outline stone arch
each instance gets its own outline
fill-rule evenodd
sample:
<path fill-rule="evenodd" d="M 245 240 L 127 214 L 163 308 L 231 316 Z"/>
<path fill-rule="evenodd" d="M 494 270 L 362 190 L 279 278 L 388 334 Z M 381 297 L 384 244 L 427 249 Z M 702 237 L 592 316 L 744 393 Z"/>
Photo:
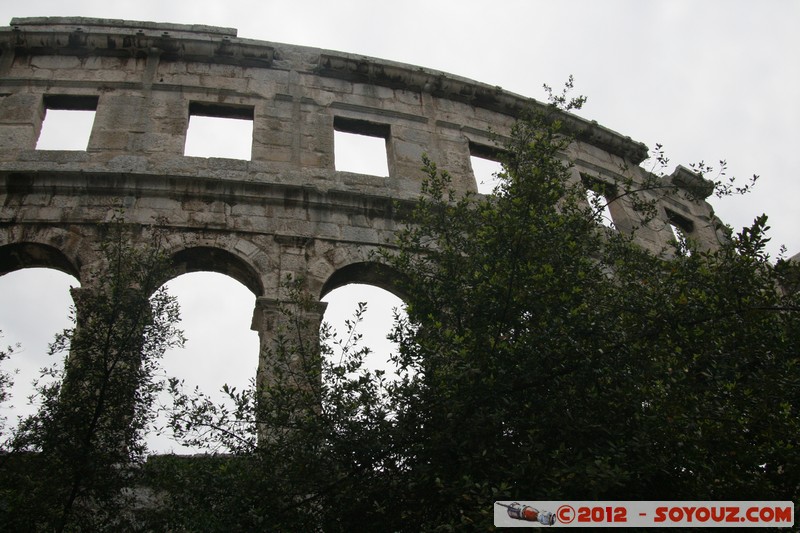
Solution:
<path fill-rule="evenodd" d="M 46 244 L 25 241 L 0 246 L 0 276 L 24 268 L 51 268 L 68 274 L 80 280 L 80 269 L 69 257 L 56 247 Z"/>
<path fill-rule="evenodd" d="M 257 297 L 262 296 L 265 291 L 258 271 L 248 262 L 225 249 L 205 246 L 195 246 L 181 249 L 177 251 L 171 256 L 175 270 L 175 277 L 187 273 L 205 271 L 215 272 L 226 275 L 241 283 L 246 287 Z"/>
<path fill-rule="evenodd" d="M 321 300 L 330 292 L 337 288 L 354 283 L 371 285 L 381 288 L 404 300 L 406 295 L 400 286 L 401 274 L 391 267 L 382 263 L 363 261 L 348 264 L 339 268 L 332 273 L 323 285 L 319 296 Z"/>

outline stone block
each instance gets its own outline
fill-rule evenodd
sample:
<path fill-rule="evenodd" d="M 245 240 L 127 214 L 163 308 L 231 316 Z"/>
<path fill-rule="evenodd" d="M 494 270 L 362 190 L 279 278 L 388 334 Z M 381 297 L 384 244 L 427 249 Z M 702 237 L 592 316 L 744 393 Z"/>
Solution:
<path fill-rule="evenodd" d="M 37 136 L 33 125 L 18 125 L 0 124 L 0 144 L 4 153 L 2 159 L 6 160 L 15 158 L 16 152 L 13 150 L 33 150 L 37 142 Z"/>
<path fill-rule="evenodd" d="M 29 65 L 35 69 L 54 70 L 79 70 L 83 67 L 81 59 L 77 56 L 49 55 L 40 55 L 29 58 Z"/>
<path fill-rule="evenodd" d="M 18 123 L 27 123 L 32 124 L 37 120 L 41 121 L 43 114 L 43 110 L 42 95 L 37 93 L 20 92 L 6 96 L 0 100 L 0 124 Z"/>

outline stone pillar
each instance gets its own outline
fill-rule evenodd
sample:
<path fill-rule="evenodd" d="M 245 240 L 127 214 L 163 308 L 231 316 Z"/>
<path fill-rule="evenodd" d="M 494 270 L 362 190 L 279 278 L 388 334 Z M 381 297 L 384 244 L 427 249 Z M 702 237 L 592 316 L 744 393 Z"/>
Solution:
<path fill-rule="evenodd" d="M 144 95 L 138 94 L 105 93 L 100 96 L 94 120 L 92 133 L 88 146 L 88 151 L 99 152 L 116 152 L 129 156 L 137 153 L 142 145 L 144 136 L 148 131 L 147 116 L 149 109 L 149 103 Z"/>
<path fill-rule="evenodd" d="M 276 373 L 285 369 L 275 369 L 276 365 L 282 365 L 294 373 L 303 370 L 309 362 L 318 367 L 317 361 L 303 361 L 309 358 L 318 358 L 320 353 L 319 344 L 319 330 L 327 302 L 310 302 L 302 303 L 283 301 L 260 296 L 256 301 L 252 322 L 251 329 L 258 332 L 260 340 L 260 352 L 257 379 L 259 387 L 269 386 L 275 383 Z"/>
<path fill-rule="evenodd" d="M 134 427 L 137 387 L 141 385 L 139 376 L 144 338 L 144 331 L 149 305 L 131 292 L 131 297 L 112 301 L 106 287 L 100 285 L 71 289 L 75 310 L 75 322 L 59 401 L 67 402 L 68 410 L 60 411 L 65 434 L 63 438 L 77 448 L 91 439 L 94 454 L 99 454 L 103 460 L 124 461 L 130 451 L 128 445 L 135 442 L 138 428 Z"/>
<path fill-rule="evenodd" d="M 43 122 L 45 111 L 42 96 L 35 93 L 19 92 L 14 94 L 0 97 L 0 151 L 33 150 L 36 146 Z"/>
<path fill-rule="evenodd" d="M 315 301 L 291 301 L 260 297 L 256 301 L 251 328 L 260 335 L 260 351 L 256 382 L 259 398 L 264 401 L 260 406 L 269 412 L 259 412 L 257 416 L 259 423 L 259 439 L 263 440 L 287 430 L 293 418 L 317 411 L 320 402 L 319 393 L 321 363 L 319 330 L 327 303 Z"/>

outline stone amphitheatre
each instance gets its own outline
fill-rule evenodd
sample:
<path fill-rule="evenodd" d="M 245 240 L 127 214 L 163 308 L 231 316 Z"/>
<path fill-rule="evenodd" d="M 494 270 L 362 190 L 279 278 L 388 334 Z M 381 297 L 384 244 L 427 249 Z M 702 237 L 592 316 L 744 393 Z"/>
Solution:
<path fill-rule="evenodd" d="M 493 159 L 521 110 L 543 104 L 498 88 L 438 71 L 358 55 L 241 38 L 230 28 L 82 18 L 23 18 L 0 30 L 0 275 L 26 267 L 50 267 L 74 275 L 84 287 L 104 279 L 98 248 L 103 226 L 117 212 L 142 229 L 140 239 L 149 239 L 147 227 L 161 227 L 178 272 L 216 271 L 240 281 L 257 297 L 252 326 L 261 336 L 262 351 L 269 341 L 282 291 L 280 281 L 288 275 L 303 277 L 317 299 L 343 284 L 362 282 L 393 290 L 391 278 L 380 274 L 369 260 L 371 250 L 386 243 L 397 225 L 396 206 L 414 201 L 420 191 L 422 154 L 450 172 L 460 191 L 477 191 L 470 156 Z M 573 172 L 588 183 L 643 182 L 649 173 L 639 165 L 649 154 L 646 146 L 597 124 L 565 113 L 564 121 L 577 138 L 566 156 L 574 163 Z M 680 166 L 664 183 L 676 186 L 675 194 L 658 197 L 658 220 L 637 231 L 640 244 L 657 251 L 673 239 L 673 225 L 703 247 L 714 247 L 720 237 L 710 204 L 687 193 L 701 179 Z M 252 121 L 251 160 L 185 156 L 186 133 L 192 116 L 235 118 Z M 335 131 L 365 135 L 385 140 L 388 177 L 337 171 L 334 158 Z M 35 149 L 48 110 L 94 111 L 93 127 L 85 151 Z M 637 215 L 624 198 L 609 205 L 615 227 L 622 232 L 638 223 Z"/>

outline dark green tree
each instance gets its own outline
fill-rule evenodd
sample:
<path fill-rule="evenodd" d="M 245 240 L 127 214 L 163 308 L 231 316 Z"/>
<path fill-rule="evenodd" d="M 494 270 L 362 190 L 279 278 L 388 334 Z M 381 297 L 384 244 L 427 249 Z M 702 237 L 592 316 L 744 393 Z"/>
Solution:
<path fill-rule="evenodd" d="M 91 531 L 128 529 L 141 492 L 134 490 L 145 450 L 144 434 L 155 413 L 154 400 L 161 387 L 155 373 L 160 358 L 167 348 L 181 344 L 184 338 L 175 326 L 179 318 L 177 302 L 161 286 L 168 277 L 169 261 L 157 245 L 136 247 L 130 245 L 130 232 L 137 230 L 120 221 L 110 224 L 101 250 L 106 274 L 103 279 L 91 280 L 73 293 L 75 304 L 72 311 L 73 327 L 58 335 L 50 350 L 52 355 L 63 354 L 63 363 L 45 371 L 36 393 L 40 408 L 36 414 L 24 420 L 17 429 L 3 463 L 2 523 L 12 531 Z"/>
<path fill-rule="evenodd" d="M 491 523 L 491 501 L 499 499 L 794 499 L 800 492 L 798 453 L 800 381 L 798 348 L 800 319 L 797 294 L 781 290 L 798 266 L 783 261 L 773 264 L 765 252 L 766 216 L 762 216 L 715 251 L 701 251 L 684 242 L 657 255 L 634 244 L 634 235 L 605 230 L 599 223 L 599 206 L 586 204 L 584 185 L 570 180 L 569 166 L 560 155 L 572 140 L 561 126 L 556 108 L 515 125 L 496 195 L 458 197 L 449 189 L 449 176 L 427 160 L 425 192 L 407 230 L 399 234 L 397 251 L 386 252 L 387 262 L 399 272 L 408 307 L 408 324 L 396 332 L 402 364 L 418 369 L 414 387 L 398 391 L 405 407 L 394 428 L 408 444 L 403 463 L 409 473 L 396 497 L 405 499 L 404 508 L 423 529 Z M 648 212 L 644 196 L 633 203 Z"/>
<path fill-rule="evenodd" d="M 235 454 L 199 463 L 168 461 L 153 470 L 173 528 L 201 516 L 209 530 L 246 530 L 267 525 L 274 529 L 445 531 L 491 528 L 494 500 L 525 499 L 768 499 L 795 500 L 800 493 L 799 414 L 800 301 L 795 290 L 798 266 L 785 261 L 772 262 L 766 253 L 766 216 L 709 252 L 692 248 L 692 242 L 679 242 L 659 255 L 636 246 L 634 234 L 609 230 L 600 224 L 600 206 L 586 201 L 585 184 L 575 181 L 563 156 L 572 139 L 561 118 L 583 100 L 553 96 L 551 106 L 518 122 L 512 132 L 497 190 L 490 196 L 455 194 L 448 174 L 426 158 L 423 192 L 407 223 L 379 258 L 394 272 L 406 299 L 408 317 L 396 323 L 398 380 L 361 369 L 364 351 L 345 341 L 343 355 L 320 359 L 316 343 L 301 342 L 307 324 L 289 319 L 272 355 L 278 370 L 273 383 L 230 394 L 236 408 L 226 410 L 202 398 L 176 391 L 175 427 L 180 433 Z M 628 182 L 618 185 L 647 218 L 653 205 Z M 300 289 L 288 317 L 301 317 L 306 298 Z M 665 187 L 656 176 L 639 188 Z M 734 190 L 730 184 L 714 184 L 723 195 Z M 258 445 L 254 439 L 261 427 L 268 432 Z"/>

